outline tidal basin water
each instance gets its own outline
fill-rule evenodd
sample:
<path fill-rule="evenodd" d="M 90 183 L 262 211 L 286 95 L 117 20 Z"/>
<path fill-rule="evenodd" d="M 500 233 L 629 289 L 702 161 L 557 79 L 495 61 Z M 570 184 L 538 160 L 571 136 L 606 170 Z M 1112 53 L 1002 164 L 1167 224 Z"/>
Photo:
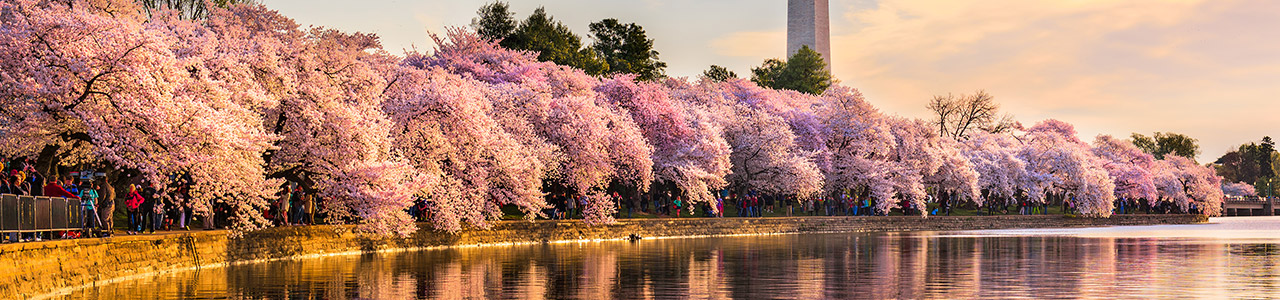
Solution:
<path fill-rule="evenodd" d="M 480 247 L 272 262 L 172 274 L 89 288 L 64 297 L 70 299 L 422 299 L 487 298 L 537 299 L 686 298 L 994 299 L 1007 298 L 1042 299 L 1280 299 L 1280 217 L 1212 218 L 1211 224 L 1064 229 L 995 230 L 979 231 L 785 235 L 560 243 L 537 245 Z"/>

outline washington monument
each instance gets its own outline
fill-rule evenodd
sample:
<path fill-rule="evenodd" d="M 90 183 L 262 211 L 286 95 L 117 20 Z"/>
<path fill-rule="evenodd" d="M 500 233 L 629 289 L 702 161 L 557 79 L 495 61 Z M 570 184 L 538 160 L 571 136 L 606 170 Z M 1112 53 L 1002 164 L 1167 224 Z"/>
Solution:
<path fill-rule="evenodd" d="M 815 51 L 821 54 L 827 65 L 827 69 L 830 69 L 831 61 L 829 19 L 829 0 L 788 0 L 787 57 L 794 55 L 801 47 L 806 45 Z"/>

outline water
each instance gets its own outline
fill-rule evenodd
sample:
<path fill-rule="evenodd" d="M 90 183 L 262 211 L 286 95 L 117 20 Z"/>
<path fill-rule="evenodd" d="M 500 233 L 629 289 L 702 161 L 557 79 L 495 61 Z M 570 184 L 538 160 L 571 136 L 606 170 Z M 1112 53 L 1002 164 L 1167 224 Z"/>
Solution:
<path fill-rule="evenodd" d="M 630 298 L 959 299 L 1117 299 L 1280 299 L 1280 217 L 1214 218 L 1212 224 L 1095 228 L 853 234 L 819 234 L 597 242 L 453 249 L 390 254 L 338 257 L 247 265 L 161 276 L 86 289 L 65 297 L 71 299 L 273 299 L 580 298 L 589 299 Z"/>

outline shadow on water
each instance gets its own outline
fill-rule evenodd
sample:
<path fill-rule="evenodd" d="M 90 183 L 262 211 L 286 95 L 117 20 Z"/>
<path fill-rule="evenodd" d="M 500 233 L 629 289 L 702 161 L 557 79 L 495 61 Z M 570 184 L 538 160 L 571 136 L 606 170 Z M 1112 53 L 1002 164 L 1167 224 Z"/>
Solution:
<path fill-rule="evenodd" d="M 1245 232 L 1246 239 L 1217 239 L 1201 237 L 1195 232 L 1215 227 L 1148 226 L 1114 229 L 1098 234 L 1098 229 L 1062 230 L 1046 234 L 1001 232 L 930 233 L 820 234 L 595 242 L 465 248 L 272 262 L 169 275 L 86 289 L 67 298 L 138 299 L 220 298 L 243 299 L 343 299 L 560 298 L 614 299 L 693 297 L 700 298 L 888 299 L 1096 298 L 1280 298 L 1280 236 L 1274 234 L 1265 242 L 1266 234 Z M 1234 224 L 1217 224 L 1226 237 Z M 1168 233 L 1187 230 L 1186 236 Z"/>

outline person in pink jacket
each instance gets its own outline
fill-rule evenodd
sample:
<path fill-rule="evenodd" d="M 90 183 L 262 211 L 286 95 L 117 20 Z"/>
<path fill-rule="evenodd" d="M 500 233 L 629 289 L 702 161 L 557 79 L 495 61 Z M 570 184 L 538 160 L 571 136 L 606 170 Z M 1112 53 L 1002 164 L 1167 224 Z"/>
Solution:
<path fill-rule="evenodd" d="M 129 192 L 126 196 L 126 207 L 128 211 L 129 223 L 129 230 L 127 230 L 127 234 L 134 234 L 141 231 L 142 221 L 142 215 L 139 208 L 144 201 L 144 198 L 139 193 L 136 185 L 131 184 L 129 187 Z"/>

